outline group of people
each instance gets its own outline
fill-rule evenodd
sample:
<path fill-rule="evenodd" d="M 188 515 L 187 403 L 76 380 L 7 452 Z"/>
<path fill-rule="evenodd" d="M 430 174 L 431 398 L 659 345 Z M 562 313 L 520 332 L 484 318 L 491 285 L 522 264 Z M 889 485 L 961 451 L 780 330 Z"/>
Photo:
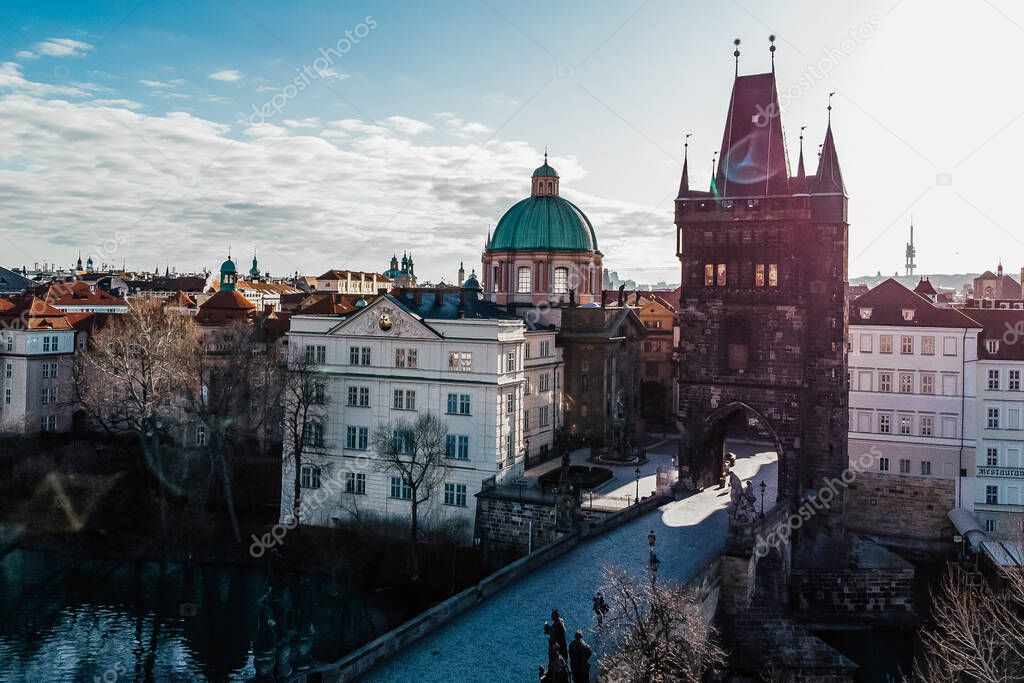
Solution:
<path fill-rule="evenodd" d="M 565 622 L 556 609 L 551 612 L 551 622 L 545 622 L 544 632 L 548 637 L 548 667 L 539 666 L 539 678 L 544 683 L 588 683 L 590 679 L 590 667 L 589 660 L 592 655 L 592 650 L 584 640 L 582 630 L 576 630 L 572 642 L 567 644 Z"/>

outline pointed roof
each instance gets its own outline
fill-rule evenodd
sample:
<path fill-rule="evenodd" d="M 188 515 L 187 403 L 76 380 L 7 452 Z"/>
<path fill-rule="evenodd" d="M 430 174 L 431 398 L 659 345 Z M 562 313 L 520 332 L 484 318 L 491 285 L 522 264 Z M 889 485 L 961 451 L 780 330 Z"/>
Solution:
<path fill-rule="evenodd" d="M 685 155 L 679 189 L 677 197 L 684 197 L 689 191 L 688 166 L 688 161 Z"/>
<path fill-rule="evenodd" d="M 188 308 L 196 306 L 196 301 L 184 291 L 178 290 L 177 292 L 169 297 L 165 301 L 165 305 L 176 306 Z"/>
<path fill-rule="evenodd" d="M 912 291 L 893 278 L 889 278 L 855 300 L 850 304 L 849 325 L 957 328 L 981 328 L 980 324 L 958 309 L 937 306 L 924 297 Z M 904 311 L 913 311 L 908 318 Z"/>
<path fill-rule="evenodd" d="M 823 145 L 816 178 L 812 188 L 813 194 L 842 194 L 846 197 L 846 193 L 830 123 L 827 128 Z"/>
<path fill-rule="evenodd" d="M 927 279 L 921 278 L 919 282 L 914 288 L 914 292 L 923 296 L 933 296 L 937 295 L 937 292 Z"/>
<path fill-rule="evenodd" d="M 34 295 L 29 295 L 22 298 L 11 307 L 0 311 L 0 322 L 2 326 L 18 329 L 43 329 L 62 330 L 73 329 L 64 312 L 57 309 Z"/>
<path fill-rule="evenodd" d="M 789 169 L 781 122 L 780 111 L 774 72 L 735 77 L 720 153 L 715 185 L 723 197 L 742 196 L 759 196 L 788 193 Z"/>

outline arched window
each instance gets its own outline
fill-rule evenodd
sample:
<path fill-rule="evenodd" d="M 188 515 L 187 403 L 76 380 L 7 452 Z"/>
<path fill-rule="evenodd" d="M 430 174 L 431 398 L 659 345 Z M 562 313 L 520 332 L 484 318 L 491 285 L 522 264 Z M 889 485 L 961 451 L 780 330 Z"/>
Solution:
<path fill-rule="evenodd" d="M 531 268 L 527 266 L 519 266 L 517 272 L 517 292 L 522 293 L 530 293 L 532 290 L 531 276 L 532 272 Z"/>
<path fill-rule="evenodd" d="M 568 292 L 568 268 L 564 267 L 556 267 L 554 270 L 553 285 L 553 293 L 558 294 L 564 294 Z"/>

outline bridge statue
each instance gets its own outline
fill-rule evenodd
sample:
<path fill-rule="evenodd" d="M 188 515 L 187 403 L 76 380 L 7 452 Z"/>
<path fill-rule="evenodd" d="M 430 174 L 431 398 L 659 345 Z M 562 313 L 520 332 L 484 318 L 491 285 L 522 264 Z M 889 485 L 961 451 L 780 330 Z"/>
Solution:
<path fill-rule="evenodd" d="M 735 472 L 730 471 L 729 478 L 731 490 L 730 494 L 731 502 L 728 510 L 729 514 L 730 526 L 750 526 L 757 518 L 755 506 L 757 498 L 749 481 L 746 489 L 744 489 L 742 482 Z"/>

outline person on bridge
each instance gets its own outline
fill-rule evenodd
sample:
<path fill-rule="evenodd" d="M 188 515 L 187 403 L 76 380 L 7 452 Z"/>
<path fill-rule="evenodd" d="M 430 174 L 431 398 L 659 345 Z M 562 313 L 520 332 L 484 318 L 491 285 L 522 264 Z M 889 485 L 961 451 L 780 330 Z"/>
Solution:
<path fill-rule="evenodd" d="M 651 530 L 647 538 L 650 550 L 651 556 L 653 559 L 655 551 L 656 539 L 655 531 Z"/>
<path fill-rule="evenodd" d="M 592 599 L 593 608 L 599 627 L 603 625 L 603 617 L 610 609 L 604 598 L 603 593 L 599 591 Z"/>
<path fill-rule="evenodd" d="M 590 674 L 589 659 L 592 655 L 592 651 L 588 644 L 584 641 L 580 630 L 576 630 L 573 641 L 569 646 L 569 659 L 573 683 L 589 683 L 590 679 Z"/>
<path fill-rule="evenodd" d="M 568 658 L 566 634 L 566 626 L 564 620 L 561 618 L 557 609 L 554 609 L 551 614 L 552 621 L 548 633 L 550 643 L 554 643 L 558 648 L 562 658 Z"/>

